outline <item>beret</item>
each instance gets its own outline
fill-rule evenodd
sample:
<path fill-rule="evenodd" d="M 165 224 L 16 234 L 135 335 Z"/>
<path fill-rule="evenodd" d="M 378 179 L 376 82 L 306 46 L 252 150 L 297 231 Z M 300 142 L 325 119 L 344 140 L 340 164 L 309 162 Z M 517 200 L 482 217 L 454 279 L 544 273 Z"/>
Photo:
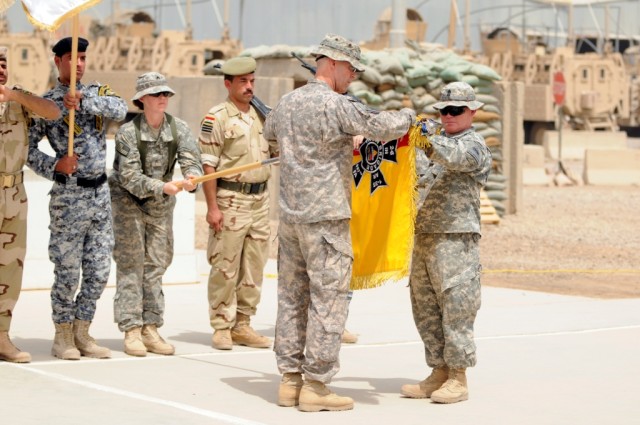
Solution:
<path fill-rule="evenodd" d="M 254 58 L 250 57 L 236 57 L 226 61 L 222 66 L 221 70 L 223 74 L 228 75 L 234 76 L 250 74 L 255 72 L 257 64 Z"/>
<path fill-rule="evenodd" d="M 52 50 L 56 56 L 60 57 L 69 52 L 71 52 L 72 42 L 72 37 L 67 37 L 60 40 L 53 46 Z M 89 43 L 85 38 L 78 37 L 78 52 L 86 52 L 87 46 L 88 48 Z"/>

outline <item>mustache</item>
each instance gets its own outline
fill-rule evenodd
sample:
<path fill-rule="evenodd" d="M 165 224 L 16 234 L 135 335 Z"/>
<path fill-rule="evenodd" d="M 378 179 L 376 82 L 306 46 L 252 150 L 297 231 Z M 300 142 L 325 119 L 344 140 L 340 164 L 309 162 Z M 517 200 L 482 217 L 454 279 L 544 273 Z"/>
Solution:
<path fill-rule="evenodd" d="M 253 91 L 249 89 L 248 89 L 242 94 L 249 94 L 253 95 Z"/>

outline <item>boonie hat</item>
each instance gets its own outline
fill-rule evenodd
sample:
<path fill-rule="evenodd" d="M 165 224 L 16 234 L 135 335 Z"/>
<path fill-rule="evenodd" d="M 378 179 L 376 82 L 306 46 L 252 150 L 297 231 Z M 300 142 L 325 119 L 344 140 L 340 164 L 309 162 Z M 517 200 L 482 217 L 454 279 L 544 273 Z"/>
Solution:
<path fill-rule="evenodd" d="M 164 92 L 168 92 L 174 95 L 175 91 L 168 86 L 166 79 L 163 75 L 157 72 L 148 72 L 138 76 L 136 83 L 136 93 L 132 99 L 132 101 L 137 100 L 146 95 Z"/>
<path fill-rule="evenodd" d="M 71 52 L 72 44 L 72 37 L 67 37 L 60 40 L 52 47 L 52 51 L 54 52 L 56 56 L 61 57 L 66 53 Z M 89 44 L 88 40 L 78 36 L 78 52 L 86 52 L 87 48 Z"/>
<path fill-rule="evenodd" d="M 4 46 L 0 46 L 0 60 L 5 60 L 6 62 L 7 56 L 8 48 Z"/>
<path fill-rule="evenodd" d="M 221 67 L 222 73 L 226 75 L 234 76 L 250 74 L 255 72 L 257 64 L 254 58 L 250 57 L 236 57 L 226 61 Z"/>
<path fill-rule="evenodd" d="M 482 107 L 485 104 L 476 100 L 475 91 L 468 83 L 462 82 L 453 82 L 448 84 L 441 90 L 440 97 L 440 101 L 432 106 L 438 110 L 443 109 L 448 106 L 465 106 L 472 110 L 476 110 Z"/>
<path fill-rule="evenodd" d="M 339 35 L 331 34 L 327 34 L 320 44 L 311 50 L 310 54 L 316 57 L 321 56 L 325 56 L 338 61 L 348 61 L 357 71 L 362 72 L 364 71 L 364 67 L 360 61 L 361 55 L 360 47 L 356 44 Z"/>

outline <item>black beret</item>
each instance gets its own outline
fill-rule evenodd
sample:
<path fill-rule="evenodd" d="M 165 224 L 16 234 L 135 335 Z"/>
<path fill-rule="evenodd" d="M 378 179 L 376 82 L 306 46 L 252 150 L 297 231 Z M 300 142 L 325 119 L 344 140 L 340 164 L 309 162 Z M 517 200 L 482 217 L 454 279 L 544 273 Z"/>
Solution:
<path fill-rule="evenodd" d="M 52 50 L 56 56 L 60 57 L 69 52 L 71 52 L 72 44 L 72 37 L 67 37 L 60 40 L 53 46 Z M 78 37 L 78 52 L 86 52 L 87 46 L 88 48 L 89 43 L 85 38 Z"/>

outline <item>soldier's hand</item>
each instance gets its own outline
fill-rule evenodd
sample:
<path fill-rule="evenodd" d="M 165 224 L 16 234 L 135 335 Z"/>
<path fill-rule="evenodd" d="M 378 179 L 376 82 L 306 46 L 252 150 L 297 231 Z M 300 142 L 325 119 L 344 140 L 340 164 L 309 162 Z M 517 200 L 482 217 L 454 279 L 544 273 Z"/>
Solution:
<path fill-rule="evenodd" d="M 0 84 L 0 102 L 6 102 L 10 100 L 10 95 L 12 91 L 10 88 L 4 85 Z"/>
<path fill-rule="evenodd" d="M 209 225 L 210 229 L 212 229 L 216 232 L 222 231 L 223 221 L 223 215 L 220 210 L 216 208 L 215 210 L 210 208 L 207 213 L 206 220 Z"/>
<path fill-rule="evenodd" d="M 175 195 L 181 191 L 181 188 L 177 186 L 171 182 L 168 182 L 163 184 L 163 193 L 164 193 L 171 196 Z"/>
<path fill-rule="evenodd" d="M 62 174 L 71 175 L 77 171 L 78 159 L 77 153 L 72 156 L 65 155 L 59 159 L 55 166 L 55 171 Z"/>
<path fill-rule="evenodd" d="M 75 96 L 72 96 L 70 92 L 68 92 L 64 95 L 63 100 L 63 105 L 68 109 L 72 109 L 79 110 L 80 108 L 80 104 L 82 97 L 82 92 L 80 91 L 76 91 Z"/>
<path fill-rule="evenodd" d="M 365 139 L 363 135 L 355 135 L 357 136 L 353 136 L 353 149 L 355 150 L 359 149 L 360 146 L 364 140 Z"/>
<path fill-rule="evenodd" d="M 196 189 L 197 185 L 192 182 L 192 180 L 196 177 L 192 175 L 186 175 L 186 177 L 183 181 L 182 184 L 182 188 L 187 191 L 190 192 Z"/>

